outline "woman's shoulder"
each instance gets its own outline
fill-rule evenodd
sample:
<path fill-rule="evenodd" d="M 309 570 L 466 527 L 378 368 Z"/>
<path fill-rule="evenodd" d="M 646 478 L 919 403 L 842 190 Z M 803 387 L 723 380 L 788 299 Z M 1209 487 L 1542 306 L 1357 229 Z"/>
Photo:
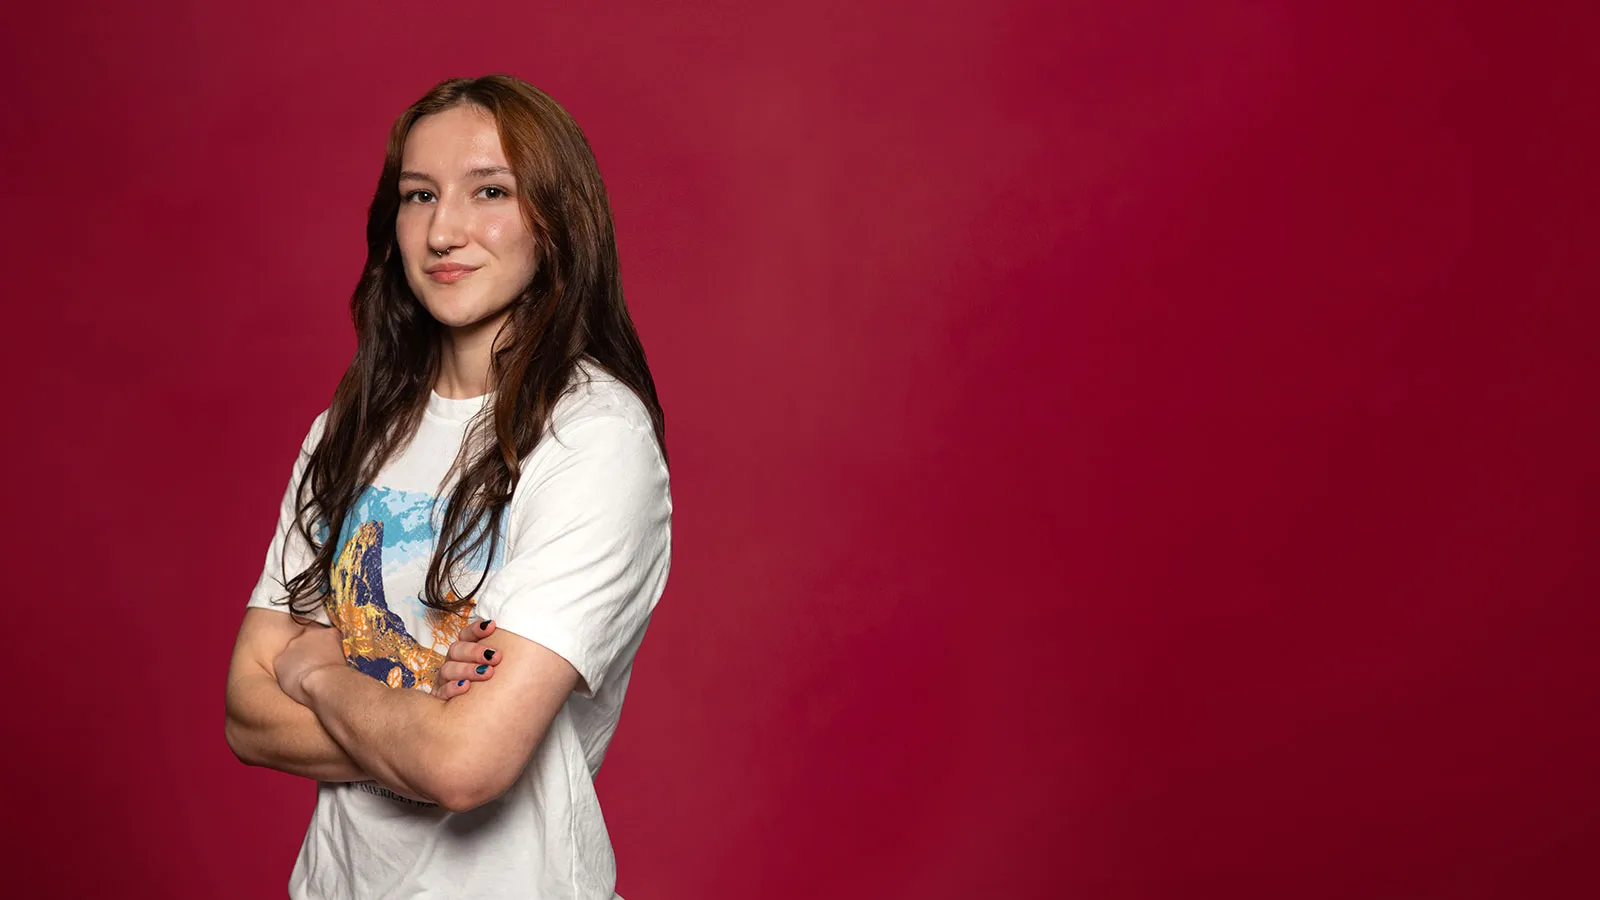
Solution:
<path fill-rule="evenodd" d="M 316 414 L 308 427 L 301 446 L 302 453 L 310 454 L 317 448 L 324 436 L 330 409 L 326 408 Z"/>
<path fill-rule="evenodd" d="M 526 473 L 554 473 L 600 465 L 621 475 L 627 470 L 652 471 L 665 468 L 664 457 L 655 436 L 653 420 L 644 402 L 626 385 L 597 364 L 585 359 L 553 409 L 541 440 L 524 460 Z"/>
<path fill-rule="evenodd" d="M 653 423 L 648 409 L 640 398 L 625 384 L 617 379 L 598 364 L 586 358 L 578 364 L 567 390 L 552 410 L 550 430 L 558 436 L 565 430 L 598 420 L 614 419 L 633 427 L 653 433 Z"/>

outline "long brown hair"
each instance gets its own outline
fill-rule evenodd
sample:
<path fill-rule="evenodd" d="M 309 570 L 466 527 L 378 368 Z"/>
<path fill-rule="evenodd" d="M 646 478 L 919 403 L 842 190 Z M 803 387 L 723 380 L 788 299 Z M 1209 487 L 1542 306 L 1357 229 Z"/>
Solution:
<path fill-rule="evenodd" d="M 308 616 L 331 588 L 331 574 L 344 521 L 361 492 L 416 432 L 440 368 L 442 329 L 417 299 L 407 284 L 396 233 L 402 155 L 409 131 L 420 118 L 468 103 L 491 112 L 517 185 L 519 205 L 538 247 L 539 263 L 533 281 L 513 300 L 491 357 L 490 385 L 495 394 L 492 418 L 477 418 L 451 470 L 460 474 L 445 511 L 421 602 L 449 613 L 463 613 L 487 576 L 487 567 L 469 592 L 454 591 L 454 575 L 472 558 L 492 559 L 501 535 L 501 513 L 510 501 L 524 460 L 543 436 L 555 404 L 571 385 L 580 360 L 587 357 L 637 394 L 652 418 L 655 436 L 665 458 L 664 417 L 642 347 L 624 302 L 613 225 L 605 189 L 587 139 L 570 115 L 543 91 L 506 74 L 441 81 L 394 122 L 367 222 L 367 257 L 350 305 L 358 342 L 355 356 L 335 390 L 321 440 L 311 456 L 299 489 L 296 526 L 315 551 L 315 562 L 287 582 L 291 612 Z M 494 440 L 475 440 L 489 427 Z"/>

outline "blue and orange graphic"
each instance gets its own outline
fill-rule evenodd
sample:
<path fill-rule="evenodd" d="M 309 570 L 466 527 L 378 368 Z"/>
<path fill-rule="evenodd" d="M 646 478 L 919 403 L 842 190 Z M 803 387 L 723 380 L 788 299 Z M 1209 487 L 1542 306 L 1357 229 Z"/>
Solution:
<path fill-rule="evenodd" d="M 343 546 L 332 572 L 332 590 L 324 602 L 331 623 L 341 631 L 346 660 L 352 667 L 392 687 L 430 691 L 446 651 L 470 618 L 472 606 L 454 615 L 422 605 L 420 595 L 437 536 L 437 523 L 433 517 L 434 497 L 427 493 L 368 487 L 358 499 L 347 519 Z M 482 566 L 468 573 L 462 583 L 476 584 Z M 407 625 L 407 618 L 428 635 L 425 643 Z M 456 600 L 453 590 L 446 598 Z"/>

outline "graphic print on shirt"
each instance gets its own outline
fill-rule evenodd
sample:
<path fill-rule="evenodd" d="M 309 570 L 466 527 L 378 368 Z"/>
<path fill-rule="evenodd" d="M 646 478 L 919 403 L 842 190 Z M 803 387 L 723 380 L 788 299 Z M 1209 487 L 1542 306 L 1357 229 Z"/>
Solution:
<path fill-rule="evenodd" d="M 360 496 L 347 518 L 346 537 L 332 571 L 332 590 L 324 603 L 331 623 L 340 629 L 347 664 L 391 687 L 417 689 L 429 693 L 447 650 L 471 616 L 471 607 L 455 615 L 425 606 L 420 600 L 428 566 L 435 547 L 439 522 L 433 518 L 434 495 L 370 486 Z M 476 584 L 481 565 L 458 580 L 465 585 Z M 457 598 L 453 590 L 446 595 L 451 602 Z"/>

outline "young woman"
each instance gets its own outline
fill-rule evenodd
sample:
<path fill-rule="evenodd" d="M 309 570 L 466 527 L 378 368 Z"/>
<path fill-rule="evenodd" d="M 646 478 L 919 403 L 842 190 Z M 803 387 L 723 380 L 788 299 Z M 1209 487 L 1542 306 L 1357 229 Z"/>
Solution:
<path fill-rule="evenodd" d="M 587 141 L 569 115 L 543 92 L 512 77 L 444 81 L 399 117 L 393 128 L 367 225 L 368 256 L 351 303 L 358 348 L 327 409 L 313 421 L 293 470 L 262 575 L 250 598 L 228 676 L 226 737 L 240 760 L 318 780 L 318 800 L 289 884 L 293 898 L 613 898 L 616 867 L 592 782 L 616 726 L 636 653 L 668 575 L 671 513 L 662 410 L 623 297 L 607 196 Z"/>

